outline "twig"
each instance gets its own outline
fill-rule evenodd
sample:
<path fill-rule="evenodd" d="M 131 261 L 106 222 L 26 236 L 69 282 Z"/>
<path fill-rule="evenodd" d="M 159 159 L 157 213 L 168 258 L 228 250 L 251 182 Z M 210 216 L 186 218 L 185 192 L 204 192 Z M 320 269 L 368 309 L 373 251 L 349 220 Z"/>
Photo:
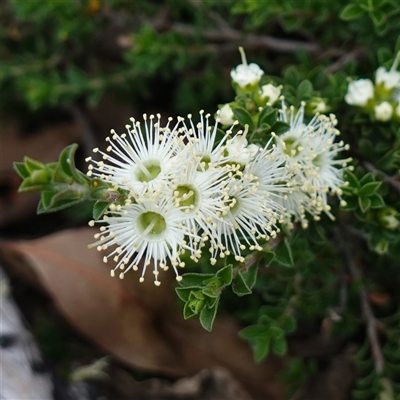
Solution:
<path fill-rule="evenodd" d="M 399 194 L 400 192 L 400 181 L 395 178 L 390 176 L 379 170 L 372 164 L 368 162 L 364 162 L 363 165 L 369 172 L 379 175 L 383 181 L 387 183 L 393 187 Z"/>
<path fill-rule="evenodd" d="M 365 50 L 363 49 L 356 49 L 352 51 L 344 53 L 338 60 L 333 63 L 328 67 L 324 70 L 328 73 L 334 73 L 341 70 L 349 63 L 355 60 L 363 54 Z"/>
<path fill-rule="evenodd" d="M 239 42 L 244 46 L 249 47 L 266 48 L 282 52 L 293 52 L 299 50 L 303 50 L 311 53 L 315 53 L 321 51 L 320 47 L 316 44 L 300 41 L 277 38 L 265 35 L 244 34 L 236 29 L 222 30 L 209 30 L 198 32 L 189 25 L 180 23 L 175 23 L 170 26 L 170 29 L 186 36 L 193 37 L 197 35 L 200 35 L 207 40 L 218 42 L 235 41 Z"/>
<path fill-rule="evenodd" d="M 343 236 L 344 232 L 335 229 L 335 236 L 340 249 L 344 257 L 346 264 L 354 278 L 361 283 L 359 290 L 359 294 L 362 311 L 367 323 L 367 333 L 371 346 L 372 353 L 374 358 L 374 364 L 376 372 L 379 374 L 384 370 L 384 359 L 379 341 L 377 329 L 378 322 L 373 312 L 368 299 L 368 295 L 364 285 L 362 285 L 363 273 L 360 267 L 355 262 L 351 251 Z"/>

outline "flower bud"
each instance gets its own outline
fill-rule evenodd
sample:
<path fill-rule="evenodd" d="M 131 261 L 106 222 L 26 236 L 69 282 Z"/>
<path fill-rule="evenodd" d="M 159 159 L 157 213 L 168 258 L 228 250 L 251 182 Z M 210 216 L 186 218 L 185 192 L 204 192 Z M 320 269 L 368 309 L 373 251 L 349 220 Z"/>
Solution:
<path fill-rule="evenodd" d="M 386 239 L 382 238 L 379 242 L 374 248 L 375 252 L 379 254 L 380 255 L 386 254 L 388 251 L 389 247 L 389 243 Z"/>
<path fill-rule="evenodd" d="M 309 115 L 314 115 L 318 113 L 324 114 L 330 110 L 330 108 L 322 98 L 318 97 L 313 97 L 310 102 L 307 102 L 305 109 L 306 114 Z"/>
<path fill-rule="evenodd" d="M 374 107 L 374 115 L 376 120 L 385 122 L 386 121 L 390 120 L 393 114 L 393 108 L 392 106 L 389 102 L 385 101 L 381 103 Z"/>
<path fill-rule="evenodd" d="M 234 83 L 238 85 L 241 88 L 245 88 L 250 87 L 257 85 L 261 78 L 264 73 L 262 69 L 258 65 L 254 63 L 247 64 L 246 56 L 242 47 L 238 47 L 242 57 L 242 64 L 239 64 L 236 68 L 231 70 L 231 77 Z"/>
<path fill-rule="evenodd" d="M 229 103 L 224 105 L 223 105 L 220 110 L 219 116 L 221 124 L 224 125 L 232 125 L 234 121 L 234 114 L 231 107 Z"/>
<path fill-rule="evenodd" d="M 374 86 L 371 80 L 367 79 L 361 79 L 354 81 L 350 82 L 347 93 L 345 96 L 345 100 L 349 105 L 353 105 L 362 107 L 366 105 L 369 99 L 372 99 L 374 96 Z"/>
<path fill-rule="evenodd" d="M 267 103 L 267 102 L 272 104 L 276 102 L 278 99 L 281 93 L 281 88 L 275 86 L 271 84 L 266 84 L 261 87 L 259 93 L 262 103 Z"/>
<path fill-rule="evenodd" d="M 384 227 L 390 230 L 393 230 L 399 227 L 400 223 L 398 219 L 396 217 L 398 213 L 397 210 L 392 207 L 384 207 L 384 208 L 380 210 L 378 215 L 379 221 L 383 227 Z"/>

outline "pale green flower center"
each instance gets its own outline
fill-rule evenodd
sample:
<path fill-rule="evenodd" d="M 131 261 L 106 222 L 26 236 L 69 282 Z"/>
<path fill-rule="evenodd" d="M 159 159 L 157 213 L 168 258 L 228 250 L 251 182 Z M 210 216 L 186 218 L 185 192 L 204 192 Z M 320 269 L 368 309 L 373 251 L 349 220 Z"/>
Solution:
<path fill-rule="evenodd" d="M 166 231 L 167 225 L 164 217 L 160 214 L 152 211 L 148 211 L 140 215 L 138 219 L 138 223 L 139 227 L 142 231 L 142 236 L 146 236 L 149 239 L 158 237 Z"/>
<path fill-rule="evenodd" d="M 292 157 L 296 156 L 299 152 L 299 144 L 297 143 L 297 139 L 292 137 L 289 137 L 284 140 L 285 145 L 284 152 L 287 155 L 291 157 Z"/>
<path fill-rule="evenodd" d="M 174 196 L 177 206 L 182 207 L 186 209 L 192 209 L 197 208 L 199 201 L 200 197 L 197 188 L 193 185 L 189 184 L 185 184 L 177 187 L 174 191 Z"/>

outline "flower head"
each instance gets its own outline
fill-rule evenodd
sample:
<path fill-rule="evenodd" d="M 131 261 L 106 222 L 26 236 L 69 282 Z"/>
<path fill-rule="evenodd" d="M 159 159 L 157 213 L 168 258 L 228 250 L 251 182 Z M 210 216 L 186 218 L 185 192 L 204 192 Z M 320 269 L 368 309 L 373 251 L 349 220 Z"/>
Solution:
<path fill-rule="evenodd" d="M 260 81 L 261 77 L 264 73 L 262 69 L 258 65 L 254 63 L 247 64 L 246 56 L 242 47 L 238 47 L 241 54 L 242 60 L 242 64 L 239 64 L 236 68 L 231 71 L 231 77 L 233 81 L 239 85 L 239 87 L 244 88 L 249 85 L 256 85 Z"/>
<path fill-rule="evenodd" d="M 349 160 L 336 160 L 335 158 L 340 151 L 348 148 L 342 141 L 335 144 L 335 139 L 339 132 L 335 127 L 337 122 L 334 114 L 329 117 L 322 115 L 317 115 L 306 125 L 304 121 L 304 102 L 297 112 L 291 106 L 289 113 L 285 104 L 283 102 L 279 119 L 290 124 L 289 130 L 277 138 L 277 146 L 286 157 L 285 165 L 290 175 L 289 185 L 292 189 L 282 204 L 301 221 L 304 221 L 305 210 L 317 219 L 320 213 L 324 211 L 332 217 L 329 212 L 330 208 L 327 203 L 327 196 L 329 192 L 341 195 L 340 187 L 344 184 L 343 173 Z"/>
<path fill-rule="evenodd" d="M 155 284 L 159 285 L 158 275 L 160 269 L 167 270 L 170 262 L 179 281 L 178 267 L 183 267 L 184 263 L 179 259 L 186 247 L 185 236 L 191 234 L 183 222 L 183 213 L 171 203 L 171 199 L 156 193 L 148 192 L 138 203 L 119 206 L 111 205 L 109 212 L 97 223 L 106 223 L 100 229 L 102 233 L 94 235 L 97 240 L 91 247 L 97 246 L 98 251 L 107 250 L 112 246 L 113 250 L 102 259 L 106 263 L 111 256 L 117 264 L 111 272 L 111 276 L 115 276 L 115 271 L 120 270 L 119 276 L 121 280 L 129 269 L 138 270 L 143 261 L 142 273 L 140 280 L 142 282 L 148 266 L 152 264 Z M 94 226 L 94 221 L 90 221 L 89 225 Z"/>
<path fill-rule="evenodd" d="M 135 196 L 141 195 L 148 190 L 154 190 L 167 183 L 169 178 L 169 167 L 172 159 L 181 148 L 182 144 L 177 134 L 177 125 L 171 130 L 169 126 L 171 119 L 165 127 L 160 126 L 160 116 L 158 113 L 156 123 L 152 114 L 149 119 L 144 114 L 144 131 L 141 124 L 132 118 L 132 126 L 126 125 L 128 133 L 119 135 L 112 129 L 112 136 L 106 139 L 109 143 L 107 153 L 94 149 L 94 153 L 99 152 L 103 157 L 102 161 L 91 160 L 94 165 L 90 166 L 88 175 L 94 175 L 130 192 Z"/>
<path fill-rule="evenodd" d="M 376 72 L 376 84 L 382 84 L 386 90 L 390 90 L 400 88 L 400 72 L 396 70 L 400 62 L 400 52 L 398 52 L 394 62 L 390 70 L 388 71 L 383 67 L 379 67 Z"/>

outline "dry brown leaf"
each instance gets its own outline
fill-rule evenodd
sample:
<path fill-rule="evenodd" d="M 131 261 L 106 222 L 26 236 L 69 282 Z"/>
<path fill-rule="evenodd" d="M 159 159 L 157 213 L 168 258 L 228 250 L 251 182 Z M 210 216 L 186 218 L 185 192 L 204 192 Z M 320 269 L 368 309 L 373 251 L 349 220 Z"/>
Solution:
<path fill-rule="evenodd" d="M 2 250 L 11 253 L 23 255 L 45 289 L 54 300 L 57 306 L 71 322 L 78 329 L 111 354 L 130 365 L 145 369 L 179 376 L 192 375 L 205 368 L 221 366 L 229 370 L 249 391 L 253 397 L 261 399 L 282 399 L 283 385 L 273 381 L 279 366 L 279 360 L 270 357 L 264 364 L 255 365 L 251 351 L 246 343 L 240 340 L 237 335 L 238 327 L 231 318 L 218 318 L 212 333 L 205 331 L 194 318 L 185 322 L 173 288 L 174 282 L 173 272 L 161 275 L 162 287 L 155 287 L 151 276 L 140 285 L 137 273 L 128 273 L 123 281 L 109 277 L 109 267 L 101 262 L 102 254 L 93 249 L 87 250 L 87 244 L 93 242 L 93 229 L 84 228 L 61 232 L 38 240 L 1 243 Z"/>

